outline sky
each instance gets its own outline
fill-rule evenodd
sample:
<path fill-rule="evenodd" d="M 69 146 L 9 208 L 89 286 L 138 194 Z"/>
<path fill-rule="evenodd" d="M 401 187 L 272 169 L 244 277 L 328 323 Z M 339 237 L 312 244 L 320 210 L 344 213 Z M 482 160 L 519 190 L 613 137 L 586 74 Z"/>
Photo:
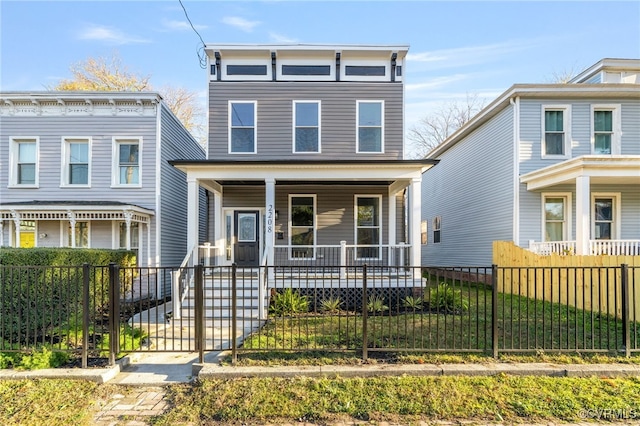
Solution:
<path fill-rule="evenodd" d="M 465 103 L 469 95 L 487 104 L 515 83 L 551 83 L 560 75 L 576 74 L 604 58 L 640 58 L 640 0 L 614 1 L 279 1 L 182 1 L 196 33 L 189 23 L 179 0 L 145 1 L 58 1 L 0 0 L 0 91 L 42 91 L 71 76 L 69 66 L 92 57 L 110 58 L 117 54 L 130 72 L 148 76 L 155 87 L 167 85 L 183 87 L 198 94 L 203 106 L 206 100 L 207 75 L 198 58 L 200 36 L 205 43 L 243 43 L 398 44 L 411 46 L 403 71 L 405 80 L 405 128 L 410 128 L 421 118 L 454 102 Z"/>

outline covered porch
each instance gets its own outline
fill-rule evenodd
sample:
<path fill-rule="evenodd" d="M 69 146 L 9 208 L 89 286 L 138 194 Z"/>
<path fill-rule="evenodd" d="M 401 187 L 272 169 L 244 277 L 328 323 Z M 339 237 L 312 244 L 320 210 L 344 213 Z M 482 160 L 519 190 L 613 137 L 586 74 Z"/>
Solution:
<path fill-rule="evenodd" d="M 640 155 L 588 155 L 575 158 L 525 174 L 520 177 L 520 182 L 526 184 L 527 190 L 541 193 L 542 201 L 542 219 L 543 239 L 539 241 L 529 240 L 529 249 L 539 254 L 614 255 L 640 255 L 640 249 L 640 170 Z"/>

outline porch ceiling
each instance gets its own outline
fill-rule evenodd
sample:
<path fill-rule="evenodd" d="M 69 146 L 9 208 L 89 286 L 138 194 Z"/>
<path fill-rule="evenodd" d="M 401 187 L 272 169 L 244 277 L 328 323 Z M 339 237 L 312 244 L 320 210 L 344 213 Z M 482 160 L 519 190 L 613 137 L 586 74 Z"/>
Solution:
<path fill-rule="evenodd" d="M 630 155 L 603 156 L 597 155 L 590 155 L 575 158 L 559 163 L 520 176 L 520 182 L 527 184 L 527 190 L 531 191 L 543 189 L 562 184 L 574 184 L 577 177 L 588 176 L 592 184 L 640 185 L 640 156 Z"/>

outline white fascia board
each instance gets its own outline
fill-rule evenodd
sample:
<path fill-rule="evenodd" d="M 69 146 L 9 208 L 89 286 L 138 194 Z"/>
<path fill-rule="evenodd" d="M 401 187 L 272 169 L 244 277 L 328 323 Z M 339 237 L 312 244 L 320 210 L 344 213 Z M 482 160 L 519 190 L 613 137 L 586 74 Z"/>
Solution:
<path fill-rule="evenodd" d="M 113 212 L 132 211 L 147 215 L 154 216 L 155 212 L 152 210 L 133 205 L 85 205 L 63 204 L 40 205 L 26 204 L 3 204 L 0 210 L 5 211 L 15 210 L 16 211 L 46 212 L 61 211 L 65 212 L 70 210 L 76 212 Z"/>

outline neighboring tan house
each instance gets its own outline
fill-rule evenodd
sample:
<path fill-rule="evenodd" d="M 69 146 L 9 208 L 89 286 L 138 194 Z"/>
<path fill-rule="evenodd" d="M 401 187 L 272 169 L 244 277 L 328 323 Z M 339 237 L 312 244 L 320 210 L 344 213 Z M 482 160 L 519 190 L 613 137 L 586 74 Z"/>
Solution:
<path fill-rule="evenodd" d="M 510 88 L 430 153 L 427 158 L 440 160 L 439 165 L 423 175 L 423 199 L 430 199 L 423 207 L 423 227 L 428 237 L 422 248 L 423 263 L 431 265 L 489 265 L 492 260 L 492 241 L 497 240 L 512 241 L 537 253 L 610 254 L 640 254 L 640 59 L 603 59 L 565 84 L 517 84 Z"/>
<path fill-rule="evenodd" d="M 157 93 L 89 92 L 0 92 L 0 246 L 25 247 L 80 247 L 136 250 L 140 266 L 178 266 L 186 254 L 187 185 L 183 173 L 170 166 L 168 161 L 177 158 L 205 159 L 205 152 L 168 108 Z"/>
<path fill-rule="evenodd" d="M 210 193 L 208 238 L 219 265 L 256 266 L 260 265 L 347 266 L 367 264 L 384 265 L 420 265 L 421 174 L 436 162 L 429 160 L 404 160 L 403 118 L 404 112 L 404 64 L 408 46 L 316 45 L 209 45 L 205 47 L 209 62 L 208 73 L 209 132 L 207 160 L 182 159 L 170 162 L 185 173 L 189 187 L 188 246 L 193 250 L 198 243 L 198 188 L 206 188 Z"/>

